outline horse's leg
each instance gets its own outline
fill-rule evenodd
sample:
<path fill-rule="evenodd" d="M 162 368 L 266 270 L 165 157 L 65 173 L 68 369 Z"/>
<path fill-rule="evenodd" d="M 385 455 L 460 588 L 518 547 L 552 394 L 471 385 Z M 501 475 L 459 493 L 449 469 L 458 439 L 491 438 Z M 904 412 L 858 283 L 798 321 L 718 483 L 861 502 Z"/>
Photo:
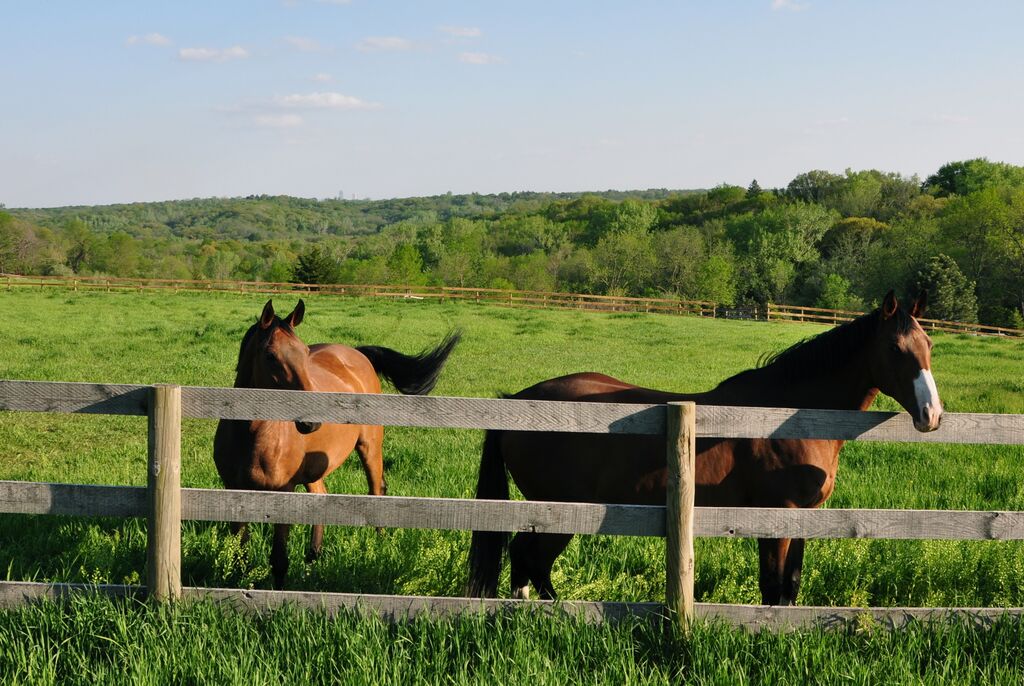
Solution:
<path fill-rule="evenodd" d="M 791 539 L 785 562 L 782 583 L 782 594 L 779 605 L 795 605 L 797 600 L 800 585 L 805 539 Z"/>
<path fill-rule="evenodd" d="M 324 532 L 324 526 L 321 524 L 314 524 L 311 529 L 310 542 L 306 557 L 306 562 L 310 563 L 316 560 L 319 556 L 321 552 Z M 321 494 L 326 494 L 327 490 L 325 485 L 323 479 L 305 485 L 307 492 Z"/>
<path fill-rule="evenodd" d="M 513 537 L 509 544 L 510 578 L 511 594 L 512 598 L 529 599 L 529 585 L 530 581 L 528 569 L 532 539 L 536 534 L 520 532 Z"/>
<path fill-rule="evenodd" d="M 554 561 L 565 550 L 572 538 L 572 534 L 545 534 L 522 532 L 517 534 L 510 545 L 509 554 L 510 559 L 512 596 L 517 597 L 528 597 L 527 579 L 532 583 L 541 599 L 553 600 L 557 598 L 551 579 L 551 571 Z"/>
<path fill-rule="evenodd" d="M 274 535 L 270 560 L 274 586 L 278 590 L 283 590 L 289 565 L 287 545 L 291 524 L 275 524 Z"/>
<path fill-rule="evenodd" d="M 386 495 L 387 488 L 383 472 L 383 458 L 382 454 L 383 426 L 368 426 L 363 426 L 356 443 L 356 449 L 360 457 L 367 479 L 370 495 Z"/>
<path fill-rule="evenodd" d="M 759 553 L 760 573 L 759 584 L 762 597 L 762 604 L 769 605 L 792 604 L 792 598 L 786 598 L 783 603 L 784 593 L 784 574 L 788 551 L 791 543 L 790 539 L 759 539 Z"/>

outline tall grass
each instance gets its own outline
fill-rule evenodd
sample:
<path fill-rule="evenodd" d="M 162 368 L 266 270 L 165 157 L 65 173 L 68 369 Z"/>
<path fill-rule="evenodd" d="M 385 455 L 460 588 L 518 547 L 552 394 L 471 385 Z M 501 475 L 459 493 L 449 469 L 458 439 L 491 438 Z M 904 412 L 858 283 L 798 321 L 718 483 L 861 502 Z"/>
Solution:
<path fill-rule="evenodd" d="M 149 684 L 395 684 L 666 684 L 984 684 L 1018 684 L 1024 676 L 1024 624 L 1002 620 L 984 630 L 963 622 L 931 625 L 913 624 L 897 632 L 856 629 L 787 633 L 742 631 L 717 624 L 698 623 L 689 637 L 666 634 L 659 623 L 630 619 L 614 625 L 591 625 L 567 616 L 546 616 L 522 610 L 492 617 L 469 615 L 454 619 L 420 619 L 392 624 L 346 611 L 333 617 L 323 612 L 285 609 L 252 616 L 207 602 L 187 603 L 169 608 L 81 595 L 62 605 L 46 603 L 0 614 L 0 679 L 5 683 L 88 685 L 114 683 Z"/>

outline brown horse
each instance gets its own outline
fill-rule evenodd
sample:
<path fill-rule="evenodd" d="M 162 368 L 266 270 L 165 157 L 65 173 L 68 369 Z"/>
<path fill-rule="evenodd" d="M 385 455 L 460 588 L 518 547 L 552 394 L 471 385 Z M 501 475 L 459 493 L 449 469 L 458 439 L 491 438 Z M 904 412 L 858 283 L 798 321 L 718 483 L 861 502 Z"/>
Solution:
<path fill-rule="evenodd" d="M 260 318 L 242 337 L 234 387 L 356 393 L 382 393 L 378 375 L 385 377 L 404 394 L 425 394 L 431 391 L 448 357 L 460 336 L 454 331 L 436 348 L 411 357 L 387 348 L 372 346 L 353 348 L 338 344 L 319 344 L 307 347 L 294 331 L 304 317 L 304 303 L 300 299 L 294 311 L 283 320 L 275 315 L 271 300 L 267 302 Z M 292 492 L 301 483 L 309 493 L 327 493 L 323 479 L 346 460 L 354 448 L 360 456 L 371 495 L 386 494 L 382 454 L 383 426 L 330 424 L 301 421 L 254 421 L 220 420 L 214 439 L 214 459 L 225 488 Z M 288 566 L 287 545 L 289 524 L 275 524 L 271 561 L 275 588 L 283 588 Z M 313 525 L 307 560 L 316 559 L 322 546 L 323 525 Z M 233 530 L 242 531 L 243 543 L 249 535 L 244 524 L 235 524 Z"/>
<path fill-rule="evenodd" d="M 923 293 L 908 314 L 890 290 L 879 309 L 780 352 L 757 368 L 738 373 L 704 394 L 678 394 L 642 388 L 596 373 L 574 374 L 544 381 L 509 397 L 518 399 L 648 404 L 682 400 L 711 405 L 867 410 L 880 390 L 906 408 L 919 432 L 937 430 L 943 411 L 930 369 L 931 341 L 916 320 L 927 304 Z M 485 437 L 476 498 L 508 499 L 507 471 L 526 498 L 532 500 L 664 505 L 667 474 L 664 439 L 654 436 L 488 431 Z M 696 462 L 696 505 L 804 508 L 821 506 L 833 490 L 842 440 L 698 439 Z M 550 575 L 554 560 L 567 547 L 572 535 L 520 532 L 508 543 L 508 534 L 474 531 L 470 552 L 469 595 L 488 597 L 496 595 L 503 549 L 508 544 L 513 596 L 527 598 L 531 582 L 542 598 L 556 598 Z M 770 605 L 794 603 L 797 597 L 804 550 L 803 539 L 763 539 L 759 541 L 761 602 Z"/>

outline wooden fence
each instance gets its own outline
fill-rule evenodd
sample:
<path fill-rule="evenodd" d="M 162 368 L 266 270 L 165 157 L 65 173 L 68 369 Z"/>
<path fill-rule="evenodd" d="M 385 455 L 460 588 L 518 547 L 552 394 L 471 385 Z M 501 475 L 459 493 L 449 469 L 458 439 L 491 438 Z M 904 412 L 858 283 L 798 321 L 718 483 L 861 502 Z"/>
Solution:
<path fill-rule="evenodd" d="M 55 515 L 148 517 L 147 587 L 0 582 L 0 606 L 13 606 L 41 597 L 60 597 L 86 588 L 116 595 L 149 595 L 156 598 L 210 597 L 248 608 L 274 607 L 286 603 L 336 610 L 356 607 L 392 618 L 426 612 L 440 614 L 526 605 L 544 611 L 561 610 L 598 620 L 633 615 L 669 615 L 685 626 L 694 617 L 716 617 L 744 626 L 826 626 L 870 616 L 885 626 L 899 626 L 907 620 L 960 614 L 982 621 L 1006 613 L 1024 615 L 1023 608 L 890 608 L 778 607 L 693 603 L 693 537 L 801 537 L 994 540 L 1024 539 L 1024 512 L 735 508 L 693 508 L 695 438 L 700 437 L 814 438 L 852 440 L 999 444 L 1024 444 L 1024 415 L 945 414 L 941 430 L 925 434 L 915 431 L 907 414 L 705 406 L 682 403 L 647 405 L 326 393 L 223 388 L 0 381 L 0 410 L 149 416 L 149 475 L 147 487 L 0 482 L 0 512 Z M 180 488 L 180 431 L 182 418 L 297 420 L 433 427 L 664 435 L 671 477 L 665 506 L 306 494 Z M 441 598 L 181 587 L 180 528 L 181 519 L 411 528 L 657 536 L 667 539 L 666 603 L 562 602 Z"/>
<path fill-rule="evenodd" d="M 436 286 L 329 284 L 324 285 L 241 281 L 208 281 L 161 279 L 137 279 L 98 277 L 29 276 L 0 274 L 0 280 L 8 289 L 62 287 L 73 290 L 136 291 L 156 290 L 274 294 L 317 294 L 398 299 L 414 299 L 455 300 L 518 307 L 549 309 L 572 309 L 603 312 L 640 312 L 738 319 L 809 322 L 835 325 L 859 317 L 864 312 L 772 304 L 765 306 L 732 306 L 712 302 L 666 298 L 647 298 L 551 292 Z M 1024 330 L 976 324 L 922 318 L 918 320 L 927 330 L 978 335 L 1024 337 Z"/>

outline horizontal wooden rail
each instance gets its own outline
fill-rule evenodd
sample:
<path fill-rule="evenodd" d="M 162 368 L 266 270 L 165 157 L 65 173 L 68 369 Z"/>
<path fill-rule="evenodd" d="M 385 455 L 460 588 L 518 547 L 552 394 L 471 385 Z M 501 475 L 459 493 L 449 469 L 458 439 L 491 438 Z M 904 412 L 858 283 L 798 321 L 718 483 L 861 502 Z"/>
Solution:
<path fill-rule="evenodd" d="M 192 418 L 289 420 L 295 418 L 312 421 L 430 427 L 628 434 L 660 436 L 665 433 L 665 410 L 663 405 L 568 402 L 380 394 L 352 394 L 230 388 L 182 387 L 183 416 Z M 939 430 L 927 433 L 916 432 L 907 413 L 715 406 L 697 404 L 697 437 L 851 440 L 986 444 L 1024 444 L 1024 414 L 945 413 Z M 146 415 L 148 386 L 0 380 L 0 410 L 137 415 Z"/>
<path fill-rule="evenodd" d="M 653 602 L 556 601 L 386 595 L 193 587 L 182 587 L 182 598 L 188 601 L 214 601 L 244 612 L 263 612 L 288 606 L 323 612 L 332 617 L 344 612 L 368 614 L 393 622 L 424 616 L 438 617 L 509 612 L 539 612 L 543 614 L 562 614 L 593 622 L 612 621 L 632 617 L 660 620 L 665 616 L 665 605 Z M 940 608 L 777 606 L 695 603 L 695 615 L 701 619 L 722 621 L 753 630 L 768 627 L 781 630 L 872 625 L 884 629 L 898 629 L 908 623 L 957 620 L 984 626 L 1006 617 L 1024 618 L 1024 608 L 944 607 Z M 45 600 L 61 600 L 77 594 L 95 594 L 118 598 L 145 598 L 147 589 L 141 586 L 22 582 L 0 582 L 0 609 L 13 609 Z"/>
<path fill-rule="evenodd" d="M 384 496 L 290 493 L 182 488 L 182 520 L 227 521 L 457 530 L 518 531 L 664 537 L 665 533 L 665 506 L 658 506 Z M 960 540 L 1024 540 L 1024 512 L 966 511 L 696 507 L 694 534 L 699 537 L 769 538 L 850 538 Z M 33 483 L 0 481 L 0 513 L 132 517 L 147 516 L 145 487 Z"/>

